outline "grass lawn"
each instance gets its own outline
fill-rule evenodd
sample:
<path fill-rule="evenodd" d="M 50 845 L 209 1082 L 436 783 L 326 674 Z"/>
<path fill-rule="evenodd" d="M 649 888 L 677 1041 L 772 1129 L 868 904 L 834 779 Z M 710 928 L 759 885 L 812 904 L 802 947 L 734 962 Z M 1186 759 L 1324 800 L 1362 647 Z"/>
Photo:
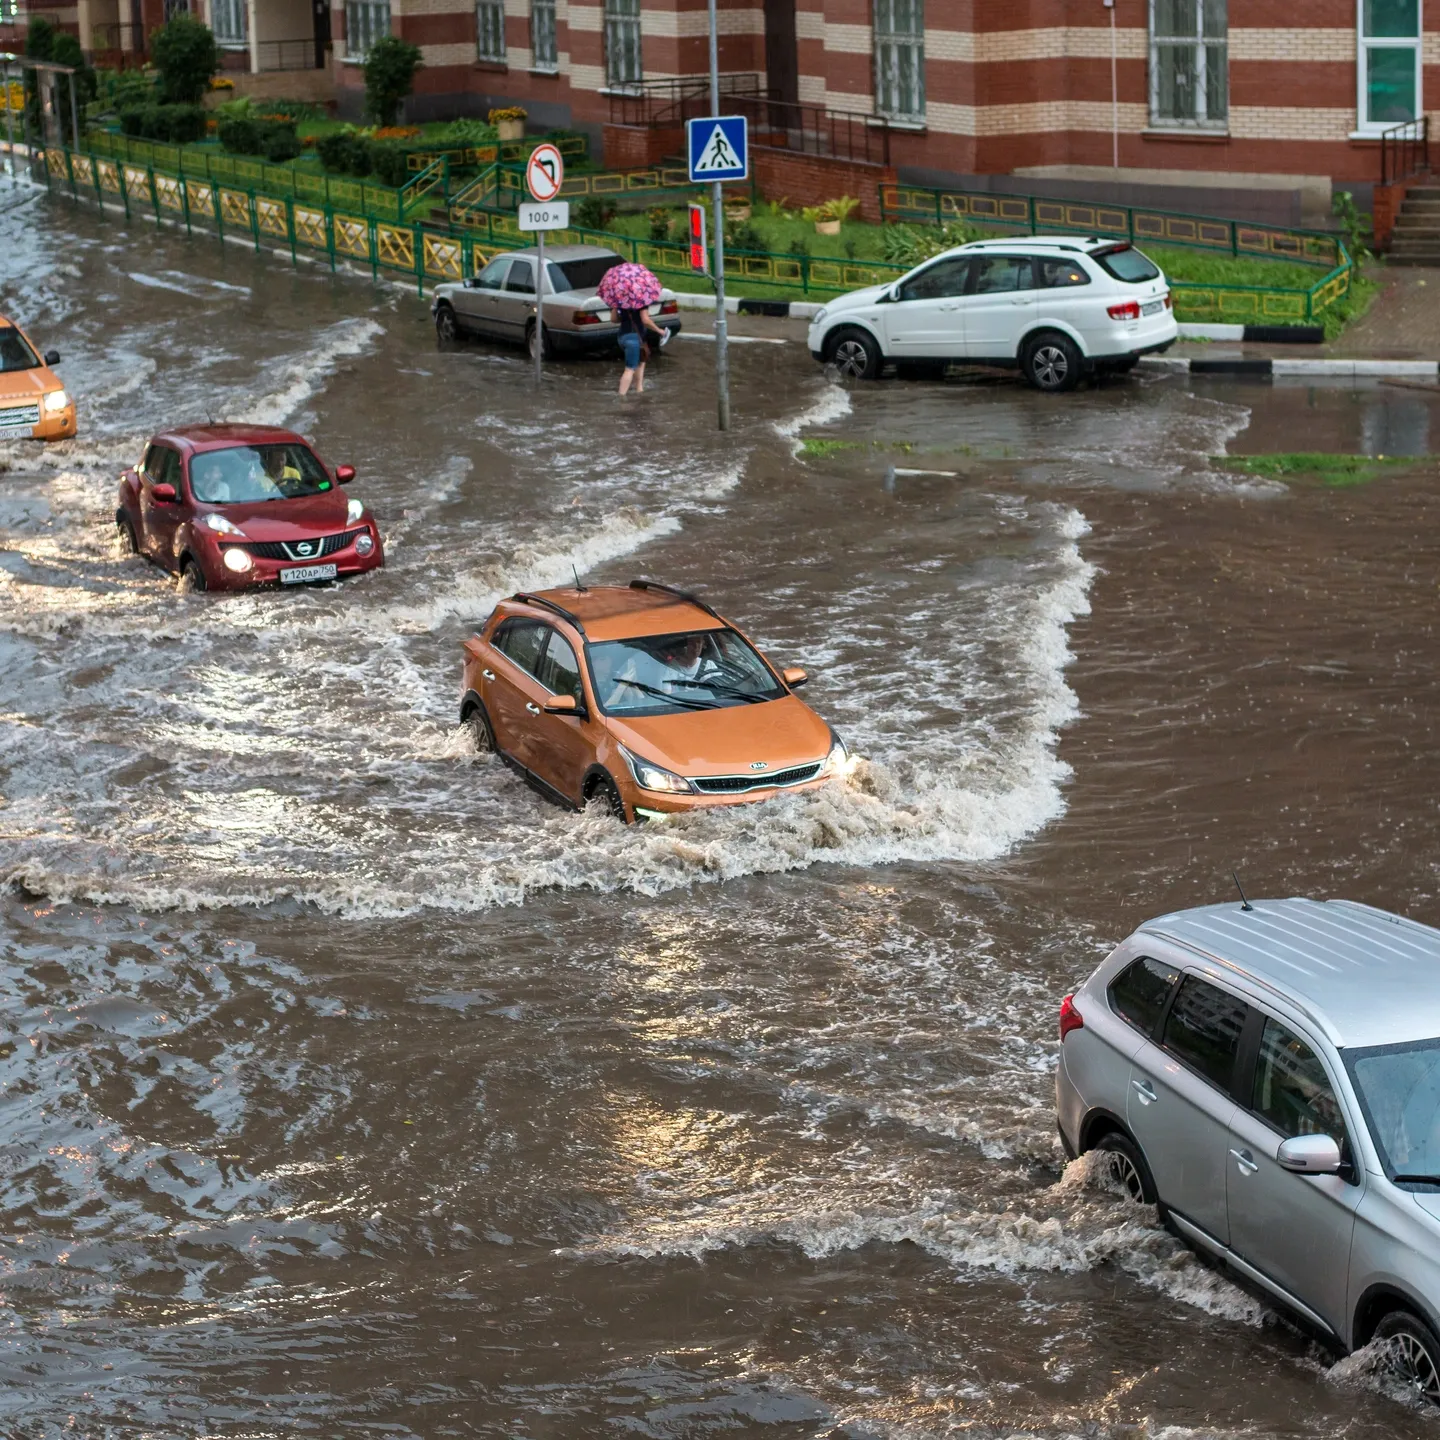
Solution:
<path fill-rule="evenodd" d="M 1215 463 L 1226 468 L 1277 479 L 1289 484 L 1296 481 L 1315 483 L 1327 488 L 1348 488 L 1371 482 L 1388 469 L 1413 468 L 1429 464 L 1430 456 L 1364 456 L 1315 452 L 1291 452 L 1278 454 L 1213 457 Z"/>

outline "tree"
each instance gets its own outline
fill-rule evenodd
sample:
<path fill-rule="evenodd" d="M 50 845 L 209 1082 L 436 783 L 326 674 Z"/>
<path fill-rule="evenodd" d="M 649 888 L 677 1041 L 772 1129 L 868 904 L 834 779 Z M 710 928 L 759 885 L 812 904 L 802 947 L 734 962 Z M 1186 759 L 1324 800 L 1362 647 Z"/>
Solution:
<path fill-rule="evenodd" d="M 151 38 L 152 59 L 158 72 L 158 98 L 163 103 L 200 104 L 211 78 L 219 67 L 219 51 L 210 28 L 188 15 L 179 15 L 157 30 Z"/>
<path fill-rule="evenodd" d="M 389 126 L 396 123 L 404 99 L 412 92 L 415 73 L 421 64 L 421 52 L 417 46 L 394 36 L 384 36 L 371 47 L 364 64 L 366 92 L 366 116 L 379 126 Z"/>
<path fill-rule="evenodd" d="M 25 53 L 28 58 L 45 61 L 52 60 L 55 40 L 60 33 L 51 21 L 40 16 L 31 19 L 27 30 Z M 38 136 L 41 132 L 41 99 L 37 72 L 26 68 L 24 72 L 24 88 L 26 109 L 31 129 Z"/>

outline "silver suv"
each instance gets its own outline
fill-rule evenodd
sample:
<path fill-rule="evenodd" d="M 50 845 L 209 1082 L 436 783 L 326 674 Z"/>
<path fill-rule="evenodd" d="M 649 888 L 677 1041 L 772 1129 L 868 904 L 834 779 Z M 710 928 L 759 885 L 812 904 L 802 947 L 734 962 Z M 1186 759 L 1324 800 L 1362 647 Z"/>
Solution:
<path fill-rule="evenodd" d="M 1426 1399 L 1440 1400 L 1440 931 L 1358 903 L 1295 899 L 1203 907 L 1150 920 L 1120 945 L 1061 1009 L 1057 1101 L 1060 1134 L 1068 1154 L 1104 1151 L 1103 1166 L 1134 1200 L 1154 1204 L 1173 1230 L 1279 1302 L 1334 1346 L 1347 1351 L 1381 1339 L 1392 1370 Z"/>

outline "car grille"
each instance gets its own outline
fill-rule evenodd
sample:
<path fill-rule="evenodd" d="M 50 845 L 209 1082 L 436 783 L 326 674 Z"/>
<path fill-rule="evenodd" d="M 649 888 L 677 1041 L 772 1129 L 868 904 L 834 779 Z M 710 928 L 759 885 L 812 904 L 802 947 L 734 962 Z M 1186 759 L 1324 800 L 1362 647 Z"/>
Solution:
<path fill-rule="evenodd" d="M 301 543 L 314 547 L 317 543 L 314 539 L 303 542 L 243 542 L 237 546 L 258 558 L 307 562 L 317 560 L 332 555 L 350 544 L 360 535 L 367 532 L 365 526 L 357 529 L 321 537 L 317 548 L 311 548 L 307 554 L 298 553 L 296 546 Z M 231 548 L 226 544 L 222 544 L 222 548 Z"/>
<path fill-rule="evenodd" d="M 800 784 L 815 777 L 821 769 L 823 762 L 816 762 L 771 774 L 759 773 L 741 776 L 691 777 L 691 783 L 702 793 L 737 793 L 755 789 Z"/>
<path fill-rule="evenodd" d="M 17 405 L 0 406 L 0 430 L 16 428 L 31 428 L 40 422 L 40 408 L 38 402 Z"/>

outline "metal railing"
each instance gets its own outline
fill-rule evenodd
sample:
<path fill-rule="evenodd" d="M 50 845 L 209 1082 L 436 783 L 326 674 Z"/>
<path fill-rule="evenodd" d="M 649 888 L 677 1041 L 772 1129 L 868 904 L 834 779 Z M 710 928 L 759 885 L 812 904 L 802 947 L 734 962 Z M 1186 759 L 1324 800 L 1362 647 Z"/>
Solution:
<path fill-rule="evenodd" d="M 125 57 L 136 63 L 145 56 L 147 48 L 147 34 L 142 26 L 126 22 L 93 25 L 91 29 L 91 47 L 89 55 L 92 62 L 101 61 L 111 67 Z"/>
<path fill-rule="evenodd" d="M 710 113 L 708 76 L 686 76 L 639 82 L 624 93 L 611 94 L 608 98 L 610 123 L 652 127 L 680 125 L 690 118 Z M 760 74 L 752 72 L 737 72 L 720 75 L 719 84 L 722 101 L 734 96 L 759 97 L 765 94 Z"/>
<path fill-rule="evenodd" d="M 1428 115 L 1387 128 L 1381 135 L 1381 184 L 1393 184 L 1430 171 L 1430 163 L 1428 144 Z"/>
<path fill-rule="evenodd" d="M 821 157 L 886 165 L 890 163 L 890 122 L 866 112 L 835 111 L 819 106 L 766 98 L 735 97 L 731 104 L 732 111 L 748 117 L 751 146 L 768 146 Z"/>

